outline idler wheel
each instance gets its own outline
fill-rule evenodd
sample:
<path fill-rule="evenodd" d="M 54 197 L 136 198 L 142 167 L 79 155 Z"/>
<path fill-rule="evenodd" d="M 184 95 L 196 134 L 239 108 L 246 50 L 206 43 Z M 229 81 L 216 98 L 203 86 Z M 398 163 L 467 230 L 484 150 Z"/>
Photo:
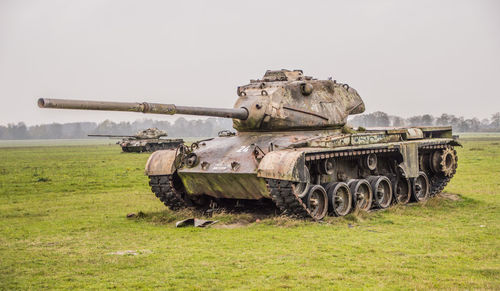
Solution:
<path fill-rule="evenodd" d="M 336 216 L 345 216 L 351 211 L 352 207 L 352 195 L 349 187 L 346 183 L 342 182 L 336 183 L 329 183 L 326 190 L 333 214 Z"/>
<path fill-rule="evenodd" d="M 306 203 L 307 207 L 311 214 L 311 217 L 316 220 L 320 220 L 324 218 L 327 213 L 328 209 L 328 197 L 326 192 L 324 188 L 320 185 L 314 185 L 309 191 L 308 195 L 306 197 Z"/>
<path fill-rule="evenodd" d="M 431 168 L 434 173 L 440 173 L 445 176 L 449 177 L 454 174 L 454 170 L 456 169 L 457 161 L 457 157 L 455 151 L 451 148 L 448 147 L 440 151 L 436 151 L 430 155 L 430 162 Z"/>
<path fill-rule="evenodd" d="M 310 177 L 309 170 L 306 168 L 305 167 L 306 182 L 303 182 L 293 183 L 292 186 L 293 193 L 299 197 L 299 198 L 303 198 L 308 194 L 310 186 Z"/>
<path fill-rule="evenodd" d="M 353 208 L 361 210 L 367 211 L 371 208 L 372 204 L 372 192 L 371 187 L 368 181 L 364 179 L 357 179 L 353 180 L 350 180 L 348 183 L 349 188 L 353 198 Z"/>
<path fill-rule="evenodd" d="M 402 204 L 406 204 L 410 201 L 411 195 L 411 184 L 409 179 L 400 176 L 400 177 L 396 178 L 394 182 L 393 183 L 393 195 L 396 203 Z"/>
<path fill-rule="evenodd" d="M 392 189 L 390 180 L 385 176 L 371 176 L 367 178 L 372 188 L 373 194 L 373 206 L 379 208 L 385 208 L 389 207 L 392 200 Z"/>
<path fill-rule="evenodd" d="M 430 192 L 430 187 L 429 180 L 427 176 L 424 172 L 419 172 L 419 176 L 413 179 L 412 199 L 417 202 L 419 202 L 427 200 L 429 196 Z"/>

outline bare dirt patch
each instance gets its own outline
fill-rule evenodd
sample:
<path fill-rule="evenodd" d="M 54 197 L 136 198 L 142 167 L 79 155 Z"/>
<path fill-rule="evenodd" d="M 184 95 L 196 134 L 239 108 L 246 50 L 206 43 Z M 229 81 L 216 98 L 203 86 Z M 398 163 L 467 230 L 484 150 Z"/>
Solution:
<path fill-rule="evenodd" d="M 123 251 L 119 251 L 108 253 L 108 255 L 112 255 L 127 256 L 135 256 L 143 254 L 149 254 L 153 252 L 150 250 L 125 250 Z"/>
<path fill-rule="evenodd" d="M 248 223 L 233 223 L 231 224 L 215 224 L 209 227 L 212 227 L 210 228 L 223 229 L 234 229 L 239 228 L 246 227 L 250 224 Z"/>
<path fill-rule="evenodd" d="M 473 151 L 482 151 L 485 149 L 477 147 L 473 147 L 468 150 Z"/>
<path fill-rule="evenodd" d="M 448 200 L 456 201 L 460 201 L 462 200 L 460 196 L 456 194 L 450 193 L 440 193 L 438 196 Z"/>

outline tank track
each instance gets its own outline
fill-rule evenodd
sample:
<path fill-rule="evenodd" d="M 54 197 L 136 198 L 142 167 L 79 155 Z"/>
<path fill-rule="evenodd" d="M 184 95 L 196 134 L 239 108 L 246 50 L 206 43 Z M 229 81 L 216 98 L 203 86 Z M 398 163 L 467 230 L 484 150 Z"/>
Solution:
<path fill-rule="evenodd" d="M 301 218 L 313 218 L 305 203 L 297 195 L 293 193 L 292 186 L 292 182 L 290 181 L 271 179 L 266 179 L 267 186 L 271 196 L 272 200 L 282 213 L 288 215 Z M 430 196 L 434 196 L 442 192 L 442 191 L 454 175 L 456 172 L 456 167 L 450 176 L 444 176 L 434 175 L 430 180 Z M 355 156 L 363 153 L 361 152 L 339 152 L 335 153 L 335 157 Z M 315 157 L 311 157 L 311 159 L 321 160 L 325 158 L 325 156 L 320 154 Z M 429 148 L 437 148 L 447 146 L 445 145 L 440 145 L 436 146 L 432 146 Z M 392 150 L 381 149 L 380 152 L 389 152 Z"/>
<path fill-rule="evenodd" d="M 186 200 L 182 196 L 182 194 L 176 191 L 173 185 L 173 175 L 163 175 L 161 176 L 149 176 L 150 180 L 149 184 L 152 190 L 159 199 L 168 207 L 172 210 L 178 210 L 186 207 L 189 205 Z"/>
<path fill-rule="evenodd" d="M 272 200 L 282 213 L 292 216 L 302 218 L 312 218 L 311 212 L 307 208 L 305 204 L 297 195 L 293 193 L 292 186 L 292 182 L 290 181 L 271 179 L 266 179 L 266 183 L 269 191 L 271 195 Z"/>
<path fill-rule="evenodd" d="M 435 196 L 442 192 L 446 186 L 452 178 L 456 172 L 456 170 L 458 167 L 458 155 L 457 157 L 456 152 L 454 149 L 456 159 L 455 164 L 456 162 L 456 166 L 450 176 L 440 176 L 436 175 L 431 178 L 430 181 L 430 197 Z M 453 146 L 449 148 L 453 149 Z"/>
<path fill-rule="evenodd" d="M 311 215 L 305 204 L 292 192 L 292 185 L 290 181 L 277 180 L 271 179 L 266 179 L 269 191 L 271 192 L 272 199 L 275 204 L 282 212 L 291 215 L 289 216 L 304 217 L 311 217 Z M 182 197 L 182 194 L 176 191 L 173 185 L 173 175 L 163 175 L 161 176 L 149 176 L 150 180 L 149 184 L 156 197 L 172 210 L 178 210 L 192 205 Z"/>
<path fill-rule="evenodd" d="M 273 202 L 283 214 L 299 218 L 313 218 L 310 211 L 300 197 L 293 192 L 292 185 L 292 181 L 272 179 L 266 179 L 266 183 Z M 182 193 L 176 191 L 173 182 L 173 175 L 163 175 L 161 176 L 149 176 L 150 180 L 149 184 L 152 190 L 159 199 L 168 207 L 173 210 L 177 210 L 194 205 L 190 201 L 185 199 Z M 441 192 L 452 178 L 456 172 L 456 167 L 450 176 L 443 176 L 435 175 L 430 178 L 430 196 L 435 196 Z M 346 152 L 345 155 L 358 155 Z M 338 155 L 343 156 L 344 152 Z M 325 157 L 318 157 L 319 160 Z"/>

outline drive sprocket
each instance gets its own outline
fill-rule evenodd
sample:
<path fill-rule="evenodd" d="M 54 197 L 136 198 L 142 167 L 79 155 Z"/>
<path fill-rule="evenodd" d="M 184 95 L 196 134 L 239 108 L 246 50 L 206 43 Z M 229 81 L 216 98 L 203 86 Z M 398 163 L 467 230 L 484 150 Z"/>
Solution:
<path fill-rule="evenodd" d="M 446 177 L 450 177 L 454 174 L 457 164 L 457 157 L 456 152 L 452 147 L 447 147 L 442 150 L 434 152 L 430 157 L 431 160 L 430 163 L 432 170 L 436 173 L 441 174 Z"/>

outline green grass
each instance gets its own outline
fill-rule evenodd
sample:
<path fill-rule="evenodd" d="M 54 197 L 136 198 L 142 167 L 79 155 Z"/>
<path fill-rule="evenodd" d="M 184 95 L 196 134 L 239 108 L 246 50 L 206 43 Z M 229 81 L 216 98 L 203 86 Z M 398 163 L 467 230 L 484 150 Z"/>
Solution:
<path fill-rule="evenodd" d="M 119 139 L 97 138 L 91 138 L 87 139 L 37 139 L 15 140 L 0 140 L 0 148 L 17 147 L 28 147 L 51 146 L 72 146 L 79 145 L 77 146 L 86 145 L 108 145 L 115 144 Z"/>
<path fill-rule="evenodd" d="M 329 218 L 323 223 L 297 221 L 281 217 L 259 217 L 247 214 L 232 215 L 220 214 L 215 217 L 222 221 L 208 229 L 174 228 L 175 220 L 191 216 L 189 212 L 174 213 L 167 210 L 150 191 L 142 171 L 149 154 L 123 154 L 117 145 L 97 145 L 0 148 L 0 289 L 44 289 L 48 288 L 71 289 L 139 288 L 184 289 L 251 289 L 304 288 L 329 289 L 366 288 L 427 289 L 431 288 L 460 289 L 500 289 L 500 198 L 500 137 L 464 140 L 464 148 L 459 148 L 459 170 L 444 192 L 458 195 L 458 202 L 441 196 L 422 204 L 394 207 L 386 211 L 353 215 L 341 219 Z M 128 250 L 136 251 L 138 255 L 117 255 L 112 253 Z M 126 214 L 142 212 L 139 218 L 127 219 Z"/>

